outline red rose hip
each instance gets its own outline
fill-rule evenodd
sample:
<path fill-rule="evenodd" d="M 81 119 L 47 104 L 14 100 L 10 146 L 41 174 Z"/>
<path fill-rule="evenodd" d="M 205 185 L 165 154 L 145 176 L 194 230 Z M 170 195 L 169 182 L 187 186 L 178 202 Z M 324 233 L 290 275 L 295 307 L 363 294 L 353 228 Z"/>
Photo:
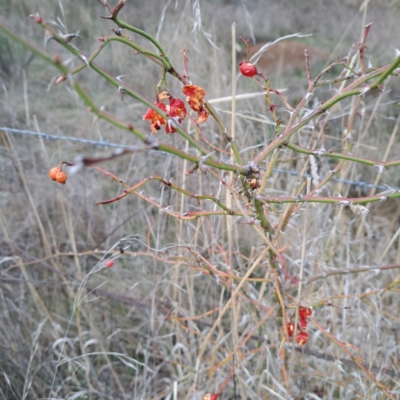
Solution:
<path fill-rule="evenodd" d="M 246 76 L 247 77 L 252 77 L 256 75 L 257 74 L 257 70 L 255 66 L 249 62 L 243 61 L 239 63 L 239 69 L 242 75 Z"/>

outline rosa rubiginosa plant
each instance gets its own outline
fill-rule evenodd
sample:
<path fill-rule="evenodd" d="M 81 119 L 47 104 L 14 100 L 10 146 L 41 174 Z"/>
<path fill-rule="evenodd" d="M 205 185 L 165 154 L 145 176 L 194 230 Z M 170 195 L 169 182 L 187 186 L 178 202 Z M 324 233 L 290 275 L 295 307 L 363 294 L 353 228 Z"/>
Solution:
<path fill-rule="evenodd" d="M 167 383 L 146 389 L 151 398 L 191 398 L 197 394 L 205 399 L 230 398 L 232 391 L 239 394 L 237 398 L 267 398 L 275 393 L 280 398 L 295 396 L 293 381 L 302 362 L 298 356 L 306 352 L 316 360 L 327 360 L 318 347 L 320 342 L 332 344 L 350 367 L 359 371 L 363 378 L 383 396 L 395 399 L 395 383 L 377 374 L 376 368 L 367 363 L 357 346 L 336 336 L 331 327 L 319 320 L 318 313 L 334 309 L 344 312 L 349 308 L 340 304 L 341 293 L 329 293 L 329 278 L 350 272 L 339 268 L 330 272 L 319 273 L 317 264 L 310 276 L 307 270 L 310 263 L 305 255 L 309 223 L 320 209 L 347 212 L 355 218 L 366 218 L 371 204 L 400 198 L 400 192 L 389 186 L 382 192 L 354 197 L 331 192 L 329 185 L 338 180 L 342 171 L 358 165 L 369 167 L 379 175 L 400 165 L 400 158 L 390 162 L 381 153 L 373 160 L 357 152 L 353 154 L 358 121 L 364 104 L 382 96 L 389 81 L 400 73 L 400 55 L 383 67 L 370 67 L 364 57 L 372 23 L 366 25 L 359 43 L 344 57 L 334 60 L 313 77 L 310 67 L 308 51 L 304 51 L 306 90 L 300 98 L 290 96 L 283 90 L 274 88 L 274 81 L 257 70 L 256 56 L 234 63 L 232 75 L 231 118 L 227 121 L 226 116 L 207 95 L 211 88 L 194 78 L 196 66 L 190 64 L 190 54 L 183 48 L 179 62 L 170 59 L 160 40 L 123 20 L 122 16 L 126 0 L 121 0 L 113 7 L 103 0 L 106 36 L 100 36 L 97 48 L 88 56 L 78 49 L 77 34 L 61 33 L 40 14 L 30 15 L 38 28 L 43 30 L 46 47 L 50 39 L 79 61 L 78 66 L 70 69 L 60 55 L 41 48 L 12 30 L 2 20 L 0 30 L 8 39 L 29 49 L 35 56 L 60 71 L 54 85 L 68 85 L 95 117 L 136 138 L 138 148 L 122 148 L 101 157 L 81 157 L 76 160 L 64 160 L 50 169 L 49 176 L 54 182 L 74 186 L 74 177 L 87 167 L 114 179 L 121 188 L 116 196 L 96 200 L 96 206 L 110 207 L 134 195 L 175 222 L 176 240 L 172 251 L 156 250 L 149 245 L 147 252 L 169 266 L 177 266 L 172 277 L 175 287 L 170 294 L 160 293 L 155 306 L 166 321 L 165 335 L 171 338 L 174 351 L 170 353 L 154 345 L 153 350 Z M 270 134 L 267 139 L 246 145 L 236 125 L 235 89 L 239 79 L 262 96 Z M 134 65 L 117 77 L 97 64 L 95 59 L 117 44 L 158 67 L 159 77 L 151 92 L 141 93 L 128 84 L 130 74 L 139 74 L 146 80 L 146 70 L 135 71 Z M 79 77 L 84 68 L 115 87 L 115 101 L 123 107 L 129 97 L 146 108 L 142 120 L 124 120 L 100 106 Z M 147 154 L 148 175 L 133 183 L 97 165 L 138 152 Z M 175 181 L 154 173 L 151 159 L 159 154 L 166 154 L 176 161 L 181 177 Z M 286 192 L 272 185 L 274 171 L 285 166 L 295 167 L 298 173 L 284 183 Z M 176 204 L 168 204 L 147 193 L 146 188 L 156 180 L 159 188 L 176 194 Z M 330 130 L 339 111 L 344 122 L 339 144 L 326 149 Z M 137 376 L 156 373 L 157 361 L 151 369 L 142 365 L 136 371 Z M 131 255 L 120 246 L 110 252 L 122 259 Z M 90 273 L 98 272 L 103 268 L 117 268 L 112 258 Z M 193 297 L 184 303 L 179 287 L 184 287 Z M 262 384 L 262 374 L 251 378 L 254 370 L 266 372 L 268 385 Z M 73 311 L 78 314 L 82 292 L 78 292 Z M 398 279 L 385 286 L 385 293 L 395 289 Z M 399 265 L 375 266 L 381 271 L 395 269 Z M 186 227 L 199 223 L 193 236 Z M 251 238 L 253 246 L 245 248 L 240 244 Z M 333 232 L 320 240 L 333 242 Z M 327 378 L 316 369 L 314 377 Z M 217 225 L 221 230 L 221 234 L 215 235 Z M 340 357 L 330 356 L 329 363 Z"/>

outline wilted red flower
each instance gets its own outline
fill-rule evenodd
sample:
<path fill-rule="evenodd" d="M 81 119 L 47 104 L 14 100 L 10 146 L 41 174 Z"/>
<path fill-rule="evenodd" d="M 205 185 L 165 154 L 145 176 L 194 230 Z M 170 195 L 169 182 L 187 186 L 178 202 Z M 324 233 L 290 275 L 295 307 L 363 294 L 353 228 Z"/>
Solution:
<path fill-rule="evenodd" d="M 167 110 L 167 115 L 174 119 L 180 124 L 185 117 L 186 115 L 186 109 L 184 104 L 183 101 L 177 98 L 169 97 L 170 105 L 166 106 Z M 166 128 L 166 134 L 176 132 L 176 130 L 174 126 L 173 127 L 173 122 L 168 121 Z"/>
<path fill-rule="evenodd" d="M 205 122 L 207 119 L 209 115 L 209 114 L 208 110 L 204 108 L 203 110 L 198 113 L 198 117 L 194 120 L 195 124 L 199 124 Z"/>
<path fill-rule="evenodd" d="M 206 93 L 204 89 L 198 86 L 194 85 L 186 85 L 182 88 L 182 92 L 187 96 L 193 98 L 198 98 L 201 102 L 206 94 Z"/>
<path fill-rule="evenodd" d="M 309 338 L 309 334 L 306 332 L 299 332 L 296 336 L 295 341 L 300 345 L 305 345 L 307 342 Z"/>
<path fill-rule="evenodd" d="M 183 101 L 177 98 L 170 97 L 169 114 L 169 116 L 174 117 L 178 117 L 182 120 L 185 118 L 186 114 L 186 109 Z"/>
<path fill-rule="evenodd" d="M 166 124 L 166 120 L 159 114 L 154 110 L 151 108 L 149 108 L 146 113 L 143 117 L 143 120 L 149 120 L 151 121 L 150 128 L 152 132 L 156 132 L 160 129 L 162 125 Z M 162 103 L 157 101 L 152 103 L 167 114 L 167 110 L 166 106 Z"/>
<path fill-rule="evenodd" d="M 196 124 L 201 123 L 206 121 L 210 113 L 204 108 L 204 104 L 203 100 L 206 93 L 204 89 L 198 86 L 192 85 L 185 85 L 181 91 L 187 96 L 187 101 L 190 107 L 199 114 L 197 119 L 195 121 Z"/>
<path fill-rule="evenodd" d="M 194 111 L 198 112 L 202 111 L 203 107 L 203 99 L 206 93 L 205 90 L 198 86 L 192 85 L 185 85 L 182 90 L 182 92 L 187 96 L 187 101 L 189 105 Z"/>
<path fill-rule="evenodd" d="M 246 76 L 247 77 L 252 77 L 256 75 L 257 74 L 257 70 L 255 66 L 249 62 L 243 61 L 239 63 L 239 69 L 242 75 Z"/>

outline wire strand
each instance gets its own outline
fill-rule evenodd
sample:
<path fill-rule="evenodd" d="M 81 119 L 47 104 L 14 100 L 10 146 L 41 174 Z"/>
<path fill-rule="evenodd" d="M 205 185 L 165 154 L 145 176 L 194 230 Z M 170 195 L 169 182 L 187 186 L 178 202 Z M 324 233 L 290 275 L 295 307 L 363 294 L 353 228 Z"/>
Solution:
<path fill-rule="evenodd" d="M 140 150 L 141 148 L 137 146 L 125 145 L 120 144 L 106 141 L 95 140 L 91 140 L 67 136 L 59 136 L 41 132 L 37 132 L 26 130 L 22 130 L 5 127 L 0 127 L 0 131 L 6 131 L 18 134 L 32 136 L 40 137 L 47 140 L 62 140 L 66 141 L 82 143 L 107 148 L 107 147 L 128 149 L 133 150 Z M 337 183 L 342 183 L 357 187 L 366 188 L 386 189 L 386 186 L 373 184 L 361 181 L 355 182 L 356 181 L 337 179 L 333 177 L 332 180 Z M 297 171 L 293 170 L 290 171 L 281 169 L 273 169 L 274 172 L 279 173 L 295 176 L 299 174 Z M 149 150 L 154 153 L 168 155 L 168 153 L 158 151 L 154 150 Z M 303 174 L 302 177 L 305 178 L 313 177 L 309 174 Z"/>

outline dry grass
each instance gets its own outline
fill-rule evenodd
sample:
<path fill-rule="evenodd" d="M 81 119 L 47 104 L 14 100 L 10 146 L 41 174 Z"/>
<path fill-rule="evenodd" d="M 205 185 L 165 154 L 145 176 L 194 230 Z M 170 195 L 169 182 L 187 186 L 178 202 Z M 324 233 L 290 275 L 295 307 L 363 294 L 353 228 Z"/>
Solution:
<path fill-rule="evenodd" d="M 323 287 L 325 300 L 343 308 L 320 306 L 314 309 L 315 324 L 309 322 L 310 341 L 303 347 L 285 344 L 276 313 L 274 274 L 269 270 L 263 243 L 245 219 L 212 217 L 189 221 L 175 219 L 133 194 L 109 206 L 96 206 L 94 202 L 114 197 L 122 191 L 120 184 L 90 168 L 80 170 L 62 187 L 47 179 L 47 169 L 63 160 L 72 162 L 77 155 L 101 156 L 110 150 L 74 142 L 48 140 L 0 132 L 0 317 L 0 399 L 184 399 L 198 399 L 223 387 L 220 399 L 330 398 L 351 399 L 380 399 L 384 394 L 355 362 L 359 360 L 376 379 L 399 397 L 399 316 L 398 285 L 387 291 L 383 290 L 399 279 L 400 256 L 398 199 L 371 205 L 369 215 L 356 215 L 347 208 L 312 203 L 300 209 L 280 238 L 289 274 L 299 278 L 300 267 L 304 269 L 303 297 Z M 35 58 L 27 64 L 29 54 L 12 43 L 10 60 L 17 68 L 2 68 L 1 125 L 81 138 L 137 145 L 137 140 L 93 116 L 65 85 L 47 86 L 58 74 Z M 191 80 L 204 87 L 225 120 L 230 121 L 231 103 L 217 100 L 231 93 L 230 31 L 232 19 L 244 9 L 221 1 L 202 5 L 202 23 L 220 49 L 216 51 L 201 32 L 191 33 L 195 19 L 191 2 L 170 2 L 161 29 L 160 40 L 179 68 L 182 48 L 189 48 Z M 279 9 L 284 23 L 277 24 L 278 2 L 272 0 L 266 13 L 259 13 L 262 3 L 256 1 L 249 7 L 256 36 L 267 38 L 280 28 L 279 35 L 298 31 L 316 33 L 313 43 L 345 56 L 350 42 L 359 40 L 363 16 L 353 4 L 328 8 L 333 17 L 320 21 L 322 6 Z M 373 159 L 398 159 L 398 98 L 395 87 L 391 94 L 365 96 L 354 124 L 355 140 L 352 154 Z M 158 175 L 197 194 L 213 194 L 224 201 L 233 203 L 230 193 L 210 173 L 185 175 L 191 164 L 160 153 L 139 153 L 100 165 L 131 185 L 151 175 Z M 235 132 L 245 163 L 257 155 L 257 147 L 275 136 L 273 127 L 265 121 L 266 107 L 264 96 L 236 101 Z M 99 64 L 114 75 L 126 74 L 129 85 L 152 102 L 160 72 L 150 62 L 116 44 L 99 56 Z M 117 92 L 92 71 L 84 70 L 77 78 L 100 106 L 146 131 L 149 125 L 141 120 L 146 108 L 128 97 L 123 104 Z M 63 3 L 68 29 L 83 34 L 78 46 L 87 55 L 97 46 L 96 37 L 106 35 L 111 24 L 95 17 L 105 11 L 96 2 Z M 21 34 L 42 46 L 41 30 L 25 16 L 37 10 L 48 19 L 63 18 L 59 7 L 50 8 L 47 1 L 11 1 L 12 9 L 0 11 Z M 177 213 L 214 209 L 214 203 L 188 198 L 155 180 L 144 185 L 142 194 Z M 371 29 L 371 55 L 377 43 L 385 43 L 383 57 L 389 56 L 398 8 L 394 1 L 391 7 L 369 8 L 379 27 L 385 17 L 386 28 Z M 373 168 L 345 162 L 338 178 L 400 187 L 396 167 L 378 175 Z M 128 3 L 122 18 L 156 35 L 163 9 L 161 2 L 148 2 L 141 7 Z M 324 147 L 339 151 L 353 103 L 351 99 L 334 109 L 326 127 Z M 274 173 L 267 185 L 268 195 L 292 195 L 305 178 Z M 303 173 L 313 173 L 309 158 L 287 150 L 278 167 Z M 330 181 L 322 193 L 352 197 L 366 196 L 375 190 Z M 303 94 L 307 80 L 301 74 L 277 77 L 273 87 L 286 87 L 293 99 Z M 313 174 L 322 177 L 336 164 L 325 158 L 318 158 Z M 295 140 L 304 147 L 316 145 L 312 130 L 304 128 Z M 252 83 L 240 77 L 236 86 L 239 94 L 257 91 Z M 268 217 L 276 223 L 287 206 L 274 204 Z M 221 145 L 216 125 L 208 124 L 207 139 Z M 186 144 L 175 134 L 161 139 L 184 150 Z M 298 292 L 288 283 L 284 293 L 286 303 L 294 302 Z M 249 36 L 245 18 L 238 18 L 237 35 Z M 286 352 L 289 388 L 282 374 L 281 351 Z M 349 23 L 345 10 L 354 10 L 354 26 L 341 38 Z M 54 41 L 49 43 L 49 52 L 67 58 Z M 317 325 L 346 345 L 353 359 Z M 330 94 L 321 88 L 314 103 L 325 100 Z M 180 94 L 180 85 L 170 79 L 170 92 Z M 280 118 L 288 119 L 283 107 L 277 111 Z M 116 264 L 106 269 L 105 260 L 112 258 Z M 26 91 L 22 72 L 25 64 Z"/>

